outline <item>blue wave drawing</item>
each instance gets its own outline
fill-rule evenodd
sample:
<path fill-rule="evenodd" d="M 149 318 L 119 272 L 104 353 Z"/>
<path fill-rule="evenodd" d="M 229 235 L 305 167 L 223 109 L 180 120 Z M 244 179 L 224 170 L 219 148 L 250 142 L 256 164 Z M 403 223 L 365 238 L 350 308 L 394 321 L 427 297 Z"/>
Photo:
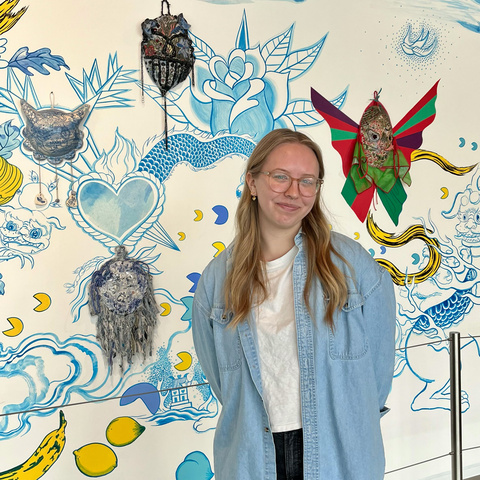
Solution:
<path fill-rule="evenodd" d="M 3 398 L 0 413 L 0 441 L 26 433 L 31 429 L 30 418 L 38 416 L 43 417 L 51 415 L 57 411 L 57 407 L 68 405 L 73 396 L 78 396 L 87 401 L 97 401 L 117 394 L 132 376 L 130 371 L 118 380 L 112 380 L 109 369 L 98 368 L 103 354 L 93 335 L 75 335 L 61 342 L 56 334 L 50 333 L 39 333 L 26 338 L 16 347 L 5 347 L 0 342 L 0 380 L 3 386 L 8 385 L 10 381 L 17 386 L 10 391 L 10 395 Z M 22 384 L 26 385 L 24 389 L 17 387 Z"/>

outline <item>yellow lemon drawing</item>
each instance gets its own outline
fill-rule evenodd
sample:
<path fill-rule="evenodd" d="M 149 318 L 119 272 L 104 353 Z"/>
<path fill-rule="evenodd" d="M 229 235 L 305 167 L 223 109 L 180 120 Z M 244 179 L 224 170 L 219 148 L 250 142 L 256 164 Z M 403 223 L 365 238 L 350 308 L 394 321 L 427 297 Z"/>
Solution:
<path fill-rule="evenodd" d="M 97 477 L 105 475 L 113 471 L 117 466 L 117 459 L 116 455 L 112 449 L 106 445 L 99 443 L 91 443 L 84 446 L 73 452 L 77 468 L 84 474 L 91 477 Z"/>
<path fill-rule="evenodd" d="M 121 447 L 132 443 L 145 431 L 145 427 L 141 425 L 133 418 L 123 416 L 125 417 L 118 417 L 111 421 L 106 430 L 106 437 L 109 443 L 114 446 Z"/>

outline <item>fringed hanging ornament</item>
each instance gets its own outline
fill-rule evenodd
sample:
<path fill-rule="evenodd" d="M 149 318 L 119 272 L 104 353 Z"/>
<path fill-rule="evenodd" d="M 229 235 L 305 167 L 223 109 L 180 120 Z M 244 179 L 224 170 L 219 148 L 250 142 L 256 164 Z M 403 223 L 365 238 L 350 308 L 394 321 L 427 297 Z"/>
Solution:
<path fill-rule="evenodd" d="M 192 70 L 192 84 L 193 82 L 194 49 L 188 34 L 189 26 L 182 13 L 177 16 L 170 14 L 170 3 L 166 0 L 162 0 L 161 7 L 161 16 L 154 19 L 146 19 L 142 24 L 143 39 L 141 46 L 141 50 L 143 61 L 152 81 L 159 87 L 161 95 L 164 99 L 165 139 L 165 148 L 168 149 L 167 127 L 167 115 L 166 94 L 169 90 L 185 80 Z M 166 4 L 168 13 L 164 15 L 164 4 Z M 143 68 L 142 70 L 142 95 L 143 93 Z"/>
<path fill-rule="evenodd" d="M 97 316 L 97 338 L 102 348 L 110 366 L 112 366 L 116 357 L 123 372 L 125 360 L 130 366 L 136 354 L 142 354 L 144 359 L 152 354 L 154 330 L 156 326 L 159 309 L 155 301 L 151 275 L 147 264 L 128 257 L 124 246 L 118 246 L 115 257 L 105 263 L 93 274 L 89 288 L 89 305 L 90 313 Z"/>

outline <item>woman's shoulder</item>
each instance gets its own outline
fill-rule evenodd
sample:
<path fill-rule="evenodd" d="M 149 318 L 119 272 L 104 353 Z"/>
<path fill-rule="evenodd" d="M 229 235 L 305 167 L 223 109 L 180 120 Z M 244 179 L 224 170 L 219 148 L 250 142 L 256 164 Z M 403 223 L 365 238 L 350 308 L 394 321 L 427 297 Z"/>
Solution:
<path fill-rule="evenodd" d="M 359 259 L 373 260 L 371 255 L 365 249 L 360 243 L 350 238 L 345 235 L 338 232 L 332 231 L 331 234 L 331 243 L 337 252 L 349 260 L 354 260 L 358 257 L 360 257 Z"/>
<path fill-rule="evenodd" d="M 332 232 L 331 237 L 331 243 L 335 250 L 345 261 L 341 268 L 349 270 L 352 269 L 358 285 L 368 285 L 372 283 L 377 284 L 386 271 L 359 242 L 352 239 L 338 232 Z"/>
<path fill-rule="evenodd" d="M 201 276 L 206 279 L 208 278 L 212 278 L 221 279 L 218 277 L 225 277 L 228 266 L 231 260 L 233 248 L 233 242 L 223 250 L 216 255 L 206 266 L 203 271 Z"/>

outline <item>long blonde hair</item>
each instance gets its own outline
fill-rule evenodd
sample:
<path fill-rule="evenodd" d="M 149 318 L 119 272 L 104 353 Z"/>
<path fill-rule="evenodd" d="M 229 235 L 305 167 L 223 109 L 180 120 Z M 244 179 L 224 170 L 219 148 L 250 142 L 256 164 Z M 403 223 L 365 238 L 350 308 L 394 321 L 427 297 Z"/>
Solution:
<path fill-rule="evenodd" d="M 266 299 L 267 293 L 265 269 L 265 262 L 262 260 L 258 208 L 258 202 L 252 201 L 250 192 L 245 184 L 236 212 L 236 233 L 232 256 L 232 262 L 225 281 L 225 293 L 226 309 L 234 314 L 229 326 L 233 327 L 245 320 L 253 306 L 253 298 L 259 305 Z M 335 250 L 330 241 L 330 227 L 325 216 L 320 207 L 320 189 L 316 196 L 316 200 L 311 210 L 302 220 L 302 231 L 304 235 L 307 258 L 307 275 L 303 295 L 306 306 L 310 310 L 309 300 L 311 287 L 314 278 L 318 278 L 322 285 L 327 302 L 324 321 L 330 328 L 334 328 L 333 313 L 345 304 L 347 293 L 346 277 L 332 261 L 332 254 L 345 261 Z M 264 136 L 256 146 L 247 163 L 246 170 L 254 177 L 260 173 L 269 154 L 278 146 L 288 143 L 298 143 L 306 146 L 314 152 L 319 164 L 319 178 L 323 179 L 325 171 L 321 151 L 317 144 L 307 136 L 302 133 L 286 129 L 276 129 Z"/>

